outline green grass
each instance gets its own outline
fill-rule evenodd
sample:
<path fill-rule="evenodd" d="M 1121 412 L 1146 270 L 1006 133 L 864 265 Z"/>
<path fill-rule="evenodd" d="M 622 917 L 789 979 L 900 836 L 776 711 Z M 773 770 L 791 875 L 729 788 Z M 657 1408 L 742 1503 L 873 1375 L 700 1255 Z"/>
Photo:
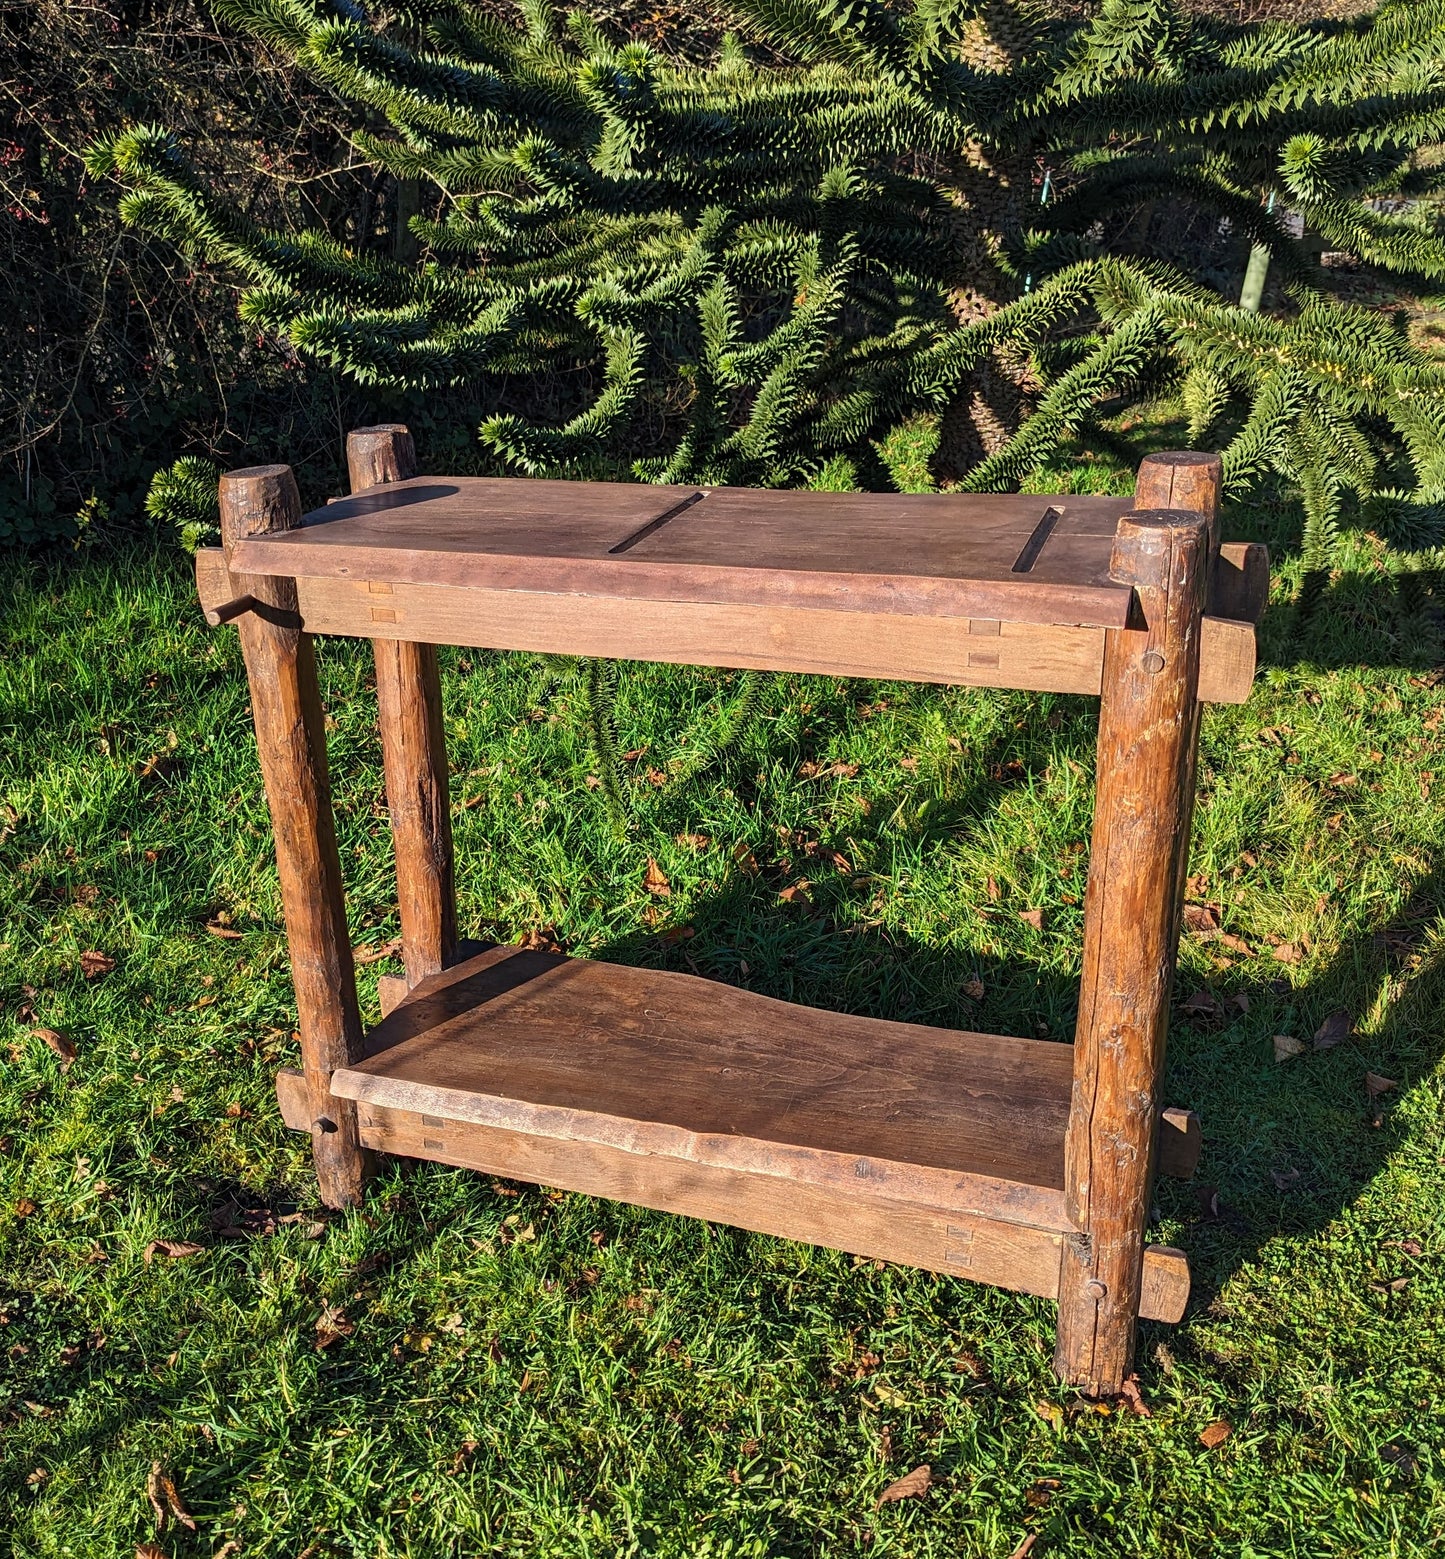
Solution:
<path fill-rule="evenodd" d="M 1191 937 L 1177 991 L 1248 996 L 1248 1011 L 1209 1024 L 1175 1014 L 1166 1095 L 1204 1118 L 1203 1185 L 1161 1185 L 1155 1237 L 1189 1251 L 1196 1291 L 1183 1325 L 1143 1327 L 1139 1374 L 1153 1417 L 1074 1411 L 1051 1377 L 1052 1306 L 936 1276 L 435 1166 L 391 1164 L 360 1214 L 321 1217 L 303 1147 L 278 1124 L 270 1079 L 296 1052 L 274 872 L 235 634 L 202 626 L 182 559 L 144 551 L 7 565 L 0 597 L 0 1525 L 16 1555 L 127 1556 L 155 1532 L 144 1489 L 153 1460 L 168 1466 L 200 1528 L 159 1537 L 166 1555 L 382 1555 L 975 1556 L 1003 1559 L 1031 1532 L 1042 1556 L 1394 1556 L 1436 1551 L 1445 1527 L 1445 1175 L 1441 1166 L 1445 975 L 1445 691 L 1428 672 L 1443 658 L 1430 593 L 1366 537 L 1352 544 L 1312 622 L 1297 624 L 1291 567 L 1277 578 L 1255 698 L 1206 713 L 1193 870 L 1253 955 Z M 510 939 L 543 928 L 586 955 L 682 968 L 823 1007 L 1064 1039 L 1071 1031 L 1092 778 L 1093 706 L 1084 700 L 782 677 L 765 683 L 762 719 L 720 770 L 658 788 L 645 775 L 735 679 L 628 667 L 619 704 L 634 828 L 619 841 L 593 791 L 577 688 L 534 710 L 537 672 L 518 658 L 450 651 L 445 662 L 464 932 Z M 379 753 L 365 647 L 322 645 L 342 855 L 358 944 L 394 934 Z M 1342 1006 L 1357 1032 L 1337 1048 L 1276 1064 L 1272 1035 L 1308 1036 Z M 228 1204 L 306 1216 L 249 1239 L 215 1232 Z M 937 1478 L 928 1497 L 874 1510 L 881 1488 L 922 1461 Z M 355 1332 L 321 1353 L 313 1328 L 325 1305 L 341 1306 Z M 79 1051 L 67 1072 L 31 1030 L 61 1030 Z M 143 1260 L 156 1238 L 198 1241 L 201 1255 Z M 1365 1072 L 1398 1080 L 1372 1126 Z M 666 900 L 642 888 L 649 855 L 672 882 Z M 87 981 L 83 952 L 113 956 L 114 971 Z M 1199 1432 L 1223 1418 L 1233 1434 L 1208 1451 Z M 221 940 L 204 929 L 221 912 L 243 936 Z M 812 901 L 778 895 L 801 876 Z"/>

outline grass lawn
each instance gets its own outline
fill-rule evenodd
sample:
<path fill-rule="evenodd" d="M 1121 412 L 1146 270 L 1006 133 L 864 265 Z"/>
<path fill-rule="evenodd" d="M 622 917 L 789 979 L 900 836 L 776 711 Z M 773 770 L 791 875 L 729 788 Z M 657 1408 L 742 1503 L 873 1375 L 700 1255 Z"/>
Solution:
<path fill-rule="evenodd" d="M 140 550 L 6 564 L 0 600 L 0 1524 L 14 1555 L 269 1555 L 985 1556 L 1004 1559 L 1031 1533 L 1044 1556 L 1416 1556 L 1445 1542 L 1445 1172 L 1441 1163 L 1445 955 L 1445 658 L 1430 595 L 1366 537 L 1351 544 L 1316 614 L 1301 627 L 1290 564 L 1276 578 L 1255 698 L 1206 713 L 1192 870 L 1230 940 L 1191 936 L 1182 953 L 1166 1098 L 1203 1116 L 1206 1149 L 1196 1185 L 1161 1184 L 1155 1238 L 1188 1250 L 1196 1289 L 1183 1325 L 1143 1327 L 1138 1370 L 1150 1418 L 1070 1402 L 1052 1380 L 1053 1306 L 966 1283 L 436 1166 L 392 1162 L 361 1213 L 328 1217 L 318 1208 L 302 1142 L 279 1125 L 271 1075 L 297 1056 L 274 870 L 235 634 L 203 627 L 182 557 Z M 588 784 L 590 754 L 566 683 L 540 706 L 536 668 L 514 656 L 446 653 L 463 932 L 512 939 L 543 930 L 577 953 L 681 968 L 824 1007 L 1029 1035 L 1071 1035 L 1092 781 L 1093 705 L 1081 699 L 777 677 L 749 738 L 722 767 L 686 784 L 648 780 L 731 678 L 629 667 L 619 705 L 635 824 L 619 841 Z M 368 651 L 322 645 L 342 854 L 358 945 L 381 946 L 396 930 Z M 145 1485 L 159 1460 L 199 1527 L 156 1533 Z M 1276 1062 L 1274 1035 L 1309 1039 L 1340 1008 L 1354 1021 L 1343 1043 Z M 874 1509 L 883 1486 L 924 1461 L 936 1478 L 928 1496 Z M 1232 514 L 1227 533 L 1269 537 L 1274 514 Z M 316 1322 L 331 1306 L 352 1330 L 320 1350 Z M 196 1254 L 145 1259 L 153 1240 L 194 1242 Z M 68 1069 L 34 1029 L 62 1033 L 77 1051 Z M 650 855 L 672 884 L 666 899 L 642 887 Z M 369 1018 L 374 1012 L 379 961 L 361 971 Z M 1371 1103 L 1367 1071 L 1397 1084 Z"/>

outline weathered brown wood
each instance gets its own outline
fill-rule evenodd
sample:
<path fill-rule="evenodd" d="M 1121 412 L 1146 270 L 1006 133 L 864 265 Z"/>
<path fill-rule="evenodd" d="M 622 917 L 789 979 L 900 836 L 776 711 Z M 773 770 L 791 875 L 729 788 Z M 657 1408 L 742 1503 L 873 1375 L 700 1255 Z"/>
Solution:
<path fill-rule="evenodd" d="M 1158 1096 L 1194 789 L 1200 623 L 1209 556 L 1209 518 L 1177 511 L 1133 514 L 1120 520 L 1113 560 L 1115 576 L 1135 589 L 1138 614 L 1132 626 L 1106 635 L 1093 841 L 1085 910 L 1083 962 L 1072 1107 L 1066 1141 L 1066 1207 L 1079 1234 L 1065 1243 L 1056 1364 L 1064 1380 L 1096 1395 L 1118 1391 L 1132 1359 L 1158 1115 Z"/>
<path fill-rule="evenodd" d="M 386 1017 L 398 1007 L 405 998 L 409 989 L 408 980 L 403 976 L 383 975 L 378 978 L 378 999 L 382 1016 Z"/>
<path fill-rule="evenodd" d="M 1161 1111 L 1157 1144 L 1157 1173 L 1178 1179 L 1191 1179 L 1195 1173 L 1202 1150 L 1202 1126 L 1199 1116 L 1192 1110 L 1171 1108 Z"/>
<path fill-rule="evenodd" d="M 1220 455 L 1188 451 L 1149 454 L 1142 462 L 1136 477 L 1134 506 L 1137 511 L 1183 511 L 1204 516 L 1208 526 L 1208 570 L 1220 551 L 1220 525 L 1219 512 L 1222 489 L 1222 463 Z M 1206 606 L 1208 602 L 1208 572 L 1206 572 Z"/>
<path fill-rule="evenodd" d="M 402 637 L 373 637 L 380 730 L 397 881 L 399 917 L 407 982 L 413 985 L 455 961 L 457 938 L 449 789 L 440 677 L 435 645 Z M 411 433 L 401 424 L 359 429 L 348 436 L 346 453 L 353 492 L 406 480 L 415 475 L 415 453 Z"/>
<path fill-rule="evenodd" d="M 291 540 L 257 541 L 238 564 L 300 576 L 621 598 L 953 617 L 1099 627 L 1122 625 L 1129 595 L 1107 576 L 1112 530 L 1127 500 L 1093 497 L 829 494 L 508 479 L 421 477 L 380 487 L 317 511 Z"/>
<path fill-rule="evenodd" d="M 872 1194 L 1061 1229 L 1062 1135 L 1069 1106 L 1072 1059 L 1067 1045 L 953 1031 L 805 1008 L 684 974 L 614 965 L 501 946 L 428 980 L 366 1038 L 367 1056 L 333 1078 L 334 1091 L 359 1100 L 570 1141 L 603 1143 L 653 1155 L 868 1191 Z"/>
<path fill-rule="evenodd" d="M 310 632 L 376 638 L 393 635 L 431 643 L 721 666 L 1099 695 L 1102 674 L 1103 629 L 987 621 L 582 597 L 541 593 L 399 584 L 385 589 L 368 583 L 319 578 L 297 581 L 304 621 Z M 1210 616 L 1203 621 L 1199 698 L 1207 702 L 1241 703 L 1248 697 L 1255 669 L 1256 634 L 1248 623 Z M 225 599 L 232 586 L 218 550 L 201 549 L 195 561 L 202 604 Z"/>
<path fill-rule="evenodd" d="M 1270 564 L 1268 548 L 1260 543 L 1227 543 L 1222 544 L 1215 564 L 1209 602 L 1211 616 L 1255 624 L 1259 622 L 1268 603 L 1270 583 Z"/>
<path fill-rule="evenodd" d="M 865 1190 L 799 1184 L 743 1169 L 696 1165 L 592 1143 L 564 1141 L 368 1103 L 359 1112 L 361 1138 L 366 1147 L 396 1155 L 429 1160 L 699 1218 L 949 1274 L 1051 1299 L 1056 1297 L 1063 1236 L 1056 1231 L 997 1221 L 966 1213 L 869 1198 Z M 1145 1253 L 1141 1312 L 1146 1319 L 1174 1321 L 1182 1317 L 1191 1281 L 1185 1255 L 1170 1247 L 1149 1247 Z M 301 1073 L 283 1069 L 276 1078 L 282 1118 L 294 1129 L 303 1129 L 307 1112 Z"/>
<path fill-rule="evenodd" d="M 279 621 L 258 608 L 237 619 L 248 678 L 258 751 L 272 821 L 308 1092 L 314 1158 L 322 1199 L 333 1207 L 354 1205 L 360 1198 L 367 1160 L 357 1138 L 354 1106 L 331 1097 L 331 1074 L 359 1054 L 362 1033 L 329 794 L 323 715 L 310 636 L 284 622 L 297 608 L 292 579 L 251 575 L 238 583 Z M 219 491 L 223 543 L 229 554 L 244 537 L 283 530 L 300 522 L 299 494 L 289 466 L 262 466 L 223 474 Z"/>

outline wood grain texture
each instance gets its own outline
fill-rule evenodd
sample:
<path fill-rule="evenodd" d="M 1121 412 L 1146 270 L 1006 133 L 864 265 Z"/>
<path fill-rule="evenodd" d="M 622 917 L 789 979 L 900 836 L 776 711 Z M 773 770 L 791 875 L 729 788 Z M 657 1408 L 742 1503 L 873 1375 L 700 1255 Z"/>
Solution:
<path fill-rule="evenodd" d="M 1057 1232 L 935 1208 L 873 1199 L 851 1187 L 821 1187 L 736 1169 L 651 1157 L 604 1145 L 551 1139 L 369 1103 L 359 1108 L 362 1143 L 377 1151 L 443 1163 L 734 1226 L 935 1271 L 1053 1299 L 1057 1294 L 1063 1237 Z M 1176 1321 L 1183 1316 L 1191 1279 L 1184 1253 L 1168 1247 L 1148 1247 L 1145 1253 L 1140 1313 L 1148 1320 Z M 283 1070 L 277 1076 L 278 1101 L 286 1123 L 298 1129 L 305 1121 L 304 1083 L 299 1072 Z"/>
<path fill-rule="evenodd" d="M 432 643 L 705 665 L 1098 695 L 1101 686 L 1104 636 L 1101 629 L 858 613 L 600 599 L 567 595 L 415 585 L 394 585 L 382 604 L 368 583 L 318 578 L 297 581 L 303 619 L 312 632 L 374 638 L 391 636 Z M 1200 696 L 1203 701 L 1238 703 L 1248 698 L 1255 670 L 1256 634 L 1247 622 L 1205 617 L 1201 650 Z M 232 583 L 218 552 L 202 548 L 195 561 L 202 604 L 226 599 Z"/>
<path fill-rule="evenodd" d="M 380 732 L 397 882 L 399 919 L 407 981 L 413 985 L 455 961 L 457 942 L 454 872 L 448 771 L 439 669 L 435 645 L 400 637 L 373 637 Z M 403 481 L 415 476 L 416 460 L 411 433 L 400 424 L 354 430 L 346 444 L 352 491 Z M 385 607 L 385 594 L 371 597 L 372 608 Z"/>
<path fill-rule="evenodd" d="M 603 1143 L 640 1153 L 730 1167 L 1061 1229 L 1062 1148 L 1073 1062 L 1067 1045 L 945 1030 L 804 1008 L 694 977 L 506 947 L 494 949 L 428 981 L 366 1037 L 367 1056 L 332 1079 L 334 1091 L 357 1100 L 565 1140 Z"/>
<path fill-rule="evenodd" d="M 488 478 L 420 477 L 379 487 L 314 512 L 296 535 L 254 541 L 237 565 L 310 577 L 583 595 L 606 598 L 822 609 L 1102 627 L 1122 625 L 1129 597 L 1107 574 L 1113 526 L 1128 501 L 1099 497 L 831 494 Z M 1030 545 L 1050 514 L 1042 546 Z"/>
<path fill-rule="evenodd" d="M 1223 543 L 1215 564 L 1209 600 L 1211 616 L 1254 624 L 1259 622 L 1268 604 L 1270 584 L 1270 561 L 1268 547 L 1258 543 Z"/>
<path fill-rule="evenodd" d="M 249 684 L 258 751 L 273 827 L 310 1110 L 313 1153 L 322 1199 L 332 1207 L 358 1203 L 368 1163 L 357 1136 L 354 1107 L 331 1096 L 331 1074 L 359 1054 L 362 1035 L 329 792 L 323 715 L 310 636 L 284 623 L 297 612 L 294 581 L 268 576 L 242 577 L 241 591 L 254 597 L 259 607 L 237 619 Z M 299 523 L 301 505 L 290 467 L 268 466 L 226 473 L 219 491 L 223 542 L 228 553 L 246 536 L 279 531 Z"/>
<path fill-rule="evenodd" d="M 1194 792 L 1200 623 L 1209 557 L 1209 517 L 1177 512 L 1138 513 L 1120 520 L 1113 561 L 1114 576 L 1134 587 L 1139 610 L 1135 625 L 1107 634 L 1099 730 L 1096 805 L 1087 893 L 1073 1098 L 1066 1144 L 1066 1209 L 1080 1234 L 1065 1243 L 1056 1366 L 1064 1380 L 1096 1396 L 1118 1392 L 1132 1358 L 1158 1115 L 1158 1096 Z"/>

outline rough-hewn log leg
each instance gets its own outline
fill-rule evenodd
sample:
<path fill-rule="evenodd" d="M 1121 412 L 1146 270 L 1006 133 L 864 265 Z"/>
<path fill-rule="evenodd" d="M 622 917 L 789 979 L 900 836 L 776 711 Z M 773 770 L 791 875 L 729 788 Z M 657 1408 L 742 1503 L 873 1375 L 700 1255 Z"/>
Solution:
<path fill-rule="evenodd" d="M 296 998 L 316 1171 L 323 1201 L 336 1208 L 359 1202 L 369 1157 L 358 1141 L 355 1104 L 330 1096 L 331 1073 L 359 1056 L 362 1033 L 328 785 L 324 726 L 312 642 L 300 629 L 294 580 L 261 576 L 237 577 L 256 604 L 237 621 L 247 671 L 260 762 L 273 824 L 282 899 Z M 300 521 L 299 496 L 291 468 L 280 464 L 234 471 L 222 476 L 219 490 L 223 543 L 227 553 L 244 537 L 294 528 Z"/>
<path fill-rule="evenodd" d="M 1118 1391 L 1130 1367 L 1139 1308 L 1144 1232 L 1150 1197 L 1158 1099 L 1194 785 L 1200 624 L 1209 553 L 1210 520 L 1200 513 L 1138 511 L 1119 520 L 1111 564 L 1112 577 L 1135 588 L 1132 625 L 1106 634 L 1098 747 L 1097 797 L 1085 915 L 1083 968 L 1065 1168 L 1066 1205 L 1079 1233 L 1066 1242 L 1061 1275 L 1056 1366 L 1064 1380 L 1096 1396 Z"/>
<path fill-rule="evenodd" d="M 433 645 L 378 638 L 373 640 L 385 775 L 396 866 L 400 923 L 407 983 L 412 985 L 456 961 L 457 942 L 449 792 L 437 651 Z M 403 480 L 415 474 L 414 442 L 404 425 L 388 425 L 353 431 L 346 442 L 352 492 L 379 484 Z"/>

